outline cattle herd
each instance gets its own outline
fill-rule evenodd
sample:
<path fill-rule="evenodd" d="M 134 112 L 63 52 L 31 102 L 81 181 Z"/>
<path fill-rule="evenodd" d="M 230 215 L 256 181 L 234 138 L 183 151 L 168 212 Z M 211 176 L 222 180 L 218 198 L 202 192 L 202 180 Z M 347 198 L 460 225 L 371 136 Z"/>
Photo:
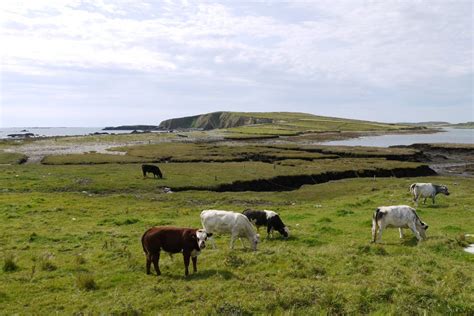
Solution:
<path fill-rule="evenodd" d="M 241 237 L 249 241 L 251 247 L 255 252 L 261 237 L 257 232 L 261 226 L 267 226 L 267 238 L 273 237 L 273 231 L 277 231 L 286 239 L 289 235 L 289 229 L 283 222 L 278 213 L 268 210 L 252 210 L 248 209 L 242 213 L 220 210 L 203 210 L 200 215 L 203 229 L 170 227 L 152 227 L 145 232 L 141 239 L 146 258 L 146 272 L 150 275 L 150 267 L 152 262 L 156 272 L 160 276 L 159 262 L 161 250 L 171 254 L 183 252 L 185 275 L 189 274 L 188 268 L 191 259 L 193 263 L 193 271 L 197 273 L 197 257 L 206 246 L 206 241 L 209 239 L 215 249 L 213 234 L 227 234 L 231 235 L 230 246 L 232 250 L 237 237 L 243 244 Z M 409 228 L 419 241 L 425 239 L 428 225 L 421 220 L 417 214 L 415 209 L 406 205 L 397 205 L 395 206 L 382 206 L 377 208 L 373 215 L 372 222 L 372 242 L 376 242 L 381 240 L 383 230 L 388 227 L 399 228 L 400 238 L 403 238 L 403 228 Z M 449 195 L 447 187 L 443 185 L 437 185 L 430 183 L 415 183 L 410 186 L 410 191 L 413 196 L 413 200 L 417 205 L 419 198 L 424 198 L 423 204 L 429 196 L 435 204 L 435 196 L 439 193 Z M 143 173 L 156 171 L 153 165 L 143 165 Z M 161 179 L 161 172 L 158 173 Z"/>

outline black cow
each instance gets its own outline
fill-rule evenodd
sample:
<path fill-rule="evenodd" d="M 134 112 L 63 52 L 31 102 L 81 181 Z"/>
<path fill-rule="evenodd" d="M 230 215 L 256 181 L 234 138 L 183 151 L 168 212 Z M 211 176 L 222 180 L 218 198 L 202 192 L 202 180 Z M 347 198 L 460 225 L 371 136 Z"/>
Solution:
<path fill-rule="evenodd" d="M 146 173 L 151 173 L 155 176 L 154 177 L 158 176 L 161 179 L 163 177 L 161 172 L 158 166 L 152 165 L 143 164 L 142 167 L 143 176 L 146 177 Z"/>
<path fill-rule="evenodd" d="M 258 230 L 262 226 L 267 226 L 267 231 L 268 237 L 273 236 L 273 230 L 276 230 L 282 235 L 286 238 L 289 236 L 289 231 L 282 221 L 280 217 L 277 212 L 266 210 L 261 211 L 257 210 L 253 210 L 247 209 L 243 213 L 251 222 L 255 224 Z"/>

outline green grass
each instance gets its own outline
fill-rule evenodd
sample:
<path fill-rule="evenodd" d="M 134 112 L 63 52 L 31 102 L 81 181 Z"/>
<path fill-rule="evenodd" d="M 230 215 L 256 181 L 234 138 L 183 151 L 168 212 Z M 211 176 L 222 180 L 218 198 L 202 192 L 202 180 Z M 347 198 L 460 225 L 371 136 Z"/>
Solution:
<path fill-rule="evenodd" d="M 355 120 L 317 116 L 303 113 L 234 113 L 237 115 L 274 120 L 273 123 L 269 123 L 242 126 L 229 128 L 224 131 L 231 133 L 240 133 L 244 135 L 248 134 L 255 135 L 267 135 L 296 136 L 304 133 L 321 132 L 326 132 L 379 131 L 397 130 L 406 129 L 407 126 Z"/>
<path fill-rule="evenodd" d="M 474 226 L 472 187 L 474 179 L 432 177 L 417 179 L 350 179 L 303 187 L 299 190 L 290 192 L 265 192 L 219 193 L 197 191 L 161 194 L 151 187 L 146 190 L 129 188 L 129 192 L 117 194 L 84 194 L 80 192 L 44 192 L 38 187 L 26 192 L 10 192 L 0 194 L 0 243 L 3 253 L 14 257 L 18 270 L 0 273 L 0 303 L 4 314 L 114 314 L 188 314 L 194 311 L 199 314 L 320 314 L 358 314 L 365 313 L 388 314 L 472 314 L 474 310 L 473 266 L 474 256 L 463 251 L 461 233 L 471 233 Z M 257 252 L 243 250 L 237 241 L 235 251 L 228 250 L 229 236 L 216 235 L 217 249 L 205 249 L 198 260 L 198 273 L 185 278 L 181 254 L 161 257 L 162 277 L 145 275 L 145 258 L 139 241 L 143 232 L 152 225 L 200 226 L 199 214 L 202 209 L 218 208 L 239 211 L 250 208 L 277 210 L 290 228 L 291 236 L 286 242 L 276 234 L 273 240 L 263 239 Z M 387 230 L 380 245 L 370 244 L 370 225 L 372 213 L 378 205 L 411 204 L 407 186 L 414 181 L 446 183 L 452 193 L 449 197 L 441 196 L 435 205 L 419 205 L 418 215 L 430 225 L 427 241 L 418 244 L 409 231 L 403 240 L 399 239 L 397 229 Z M 41 268 L 41 260 L 50 261 L 56 269 Z M 108 176 L 120 181 L 112 172 Z M 49 176 L 61 178 L 56 172 Z"/>
<path fill-rule="evenodd" d="M 213 314 L 235 315 L 286 314 L 293 315 L 338 314 L 419 315 L 456 314 L 469 315 L 474 313 L 473 256 L 463 251 L 463 247 L 474 241 L 463 234 L 474 233 L 473 195 L 474 179 L 458 177 L 388 178 L 362 178 L 338 180 L 316 185 L 304 185 L 298 190 L 282 192 L 238 192 L 186 191 L 164 194 L 161 187 L 208 189 L 231 183 L 296 175 L 316 175 L 328 172 L 405 168 L 417 168 L 419 163 L 386 160 L 390 155 L 405 159 L 417 153 L 412 149 L 378 149 L 362 147 L 284 145 L 280 146 L 224 146 L 213 143 L 164 143 L 156 144 L 117 148 L 126 155 L 89 153 L 78 155 L 48 156 L 41 164 L 5 165 L 0 168 L 0 253 L 3 267 L 0 273 L 0 314 L 111 314 L 128 315 L 151 314 Z M 233 251 L 229 250 L 229 235 L 216 235 L 217 249 L 205 248 L 198 260 L 198 273 L 185 278 L 182 255 L 161 256 L 161 277 L 145 275 L 145 259 L 139 238 L 145 230 L 156 225 L 200 227 L 199 213 L 204 209 L 224 209 L 240 212 L 248 208 L 278 211 L 292 233 L 285 241 L 275 233 L 275 239 L 265 239 L 266 231 L 261 229 L 262 241 L 257 252 L 242 249 L 238 241 Z M 408 188 L 412 182 L 431 182 L 447 184 L 452 195 L 438 197 L 435 204 L 418 205 L 417 213 L 430 226 L 427 240 L 418 244 L 410 231 L 401 241 L 396 229 L 385 230 L 382 244 L 371 244 L 371 217 L 376 207 L 383 205 L 412 204 Z M 171 161 L 159 164 L 165 179 L 143 178 L 140 164 L 145 161 Z M 57 138 L 56 142 L 83 142 L 85 138 Z M 190 138 L 208 137 L 207 132 L 186 132 Z M 111 143 L 129 136 L 105 135 Z M 54 140 L 35 142 L 40 145 Z M 284 115 L 299 117 L 297 113 Z"/>
<path fill-rule="evenodd" d="M 7 152 L 0 151 L 0 164 L 19 164 L 24 162 L 27 160 L 27 156 L 23 154 L 19 153 L 15 153 Z"/>
<path fill-rule="evenodd" d="M 253 162 L 201 163 L 163 163 L 159 165 L 165 179 L 143 178 L 140 164 L 46 165 L 32 164 L 28 165 L 4 166 L 0 175 L 0 192 L 73 192 L 104 193 L 142 191 L 160 191 L 160 187 L 170 187 L 174 189 L 214 189 L 225 184 L 231 184 L 238 181 L 250 181 L 262 179 L 271 179 L 278 176 L 319 175 L 328 172 L 358 171 L 383 169 L 390 170 L 401 168 L 417 168 L 422 164 L 409 162 L 390 161 L 379 158 L 362 159 L 346 158 L 338 159 L 318 159 L 313 161 L 297 160 L 283 160 L 276 163 Z"/>
<path fill-rule="evenodd" d="M 159 125 L 162 127 L 176 129 L 189 128 L 220 129 L 233 135 L 240 134 L 247 135 L 266 135 L 293 136 L 305 133 L 327 131 L 381 131 L 411 129 L 408 125 L 390 124 L 366 121 L 348 119 L 318 116 L 304 113 L 280 112 L 267 112 L 263 113 L 255 112 L 214 112 L 195 116 L 176 118 L 164 121 Z"/>
<path fill-rule="evenodd" d="M 139 159 L 153 161 L 182 162 L 220 162 L 243 161 L 265 161 L 289 159 L 298 159 L 309 160 L 337 158 L 336 155 L 316 153 L 302 150 L 297 150 L 290 148 L 285 149 L 281 148 L 273 148 L 268 146 L 254 145 L 239 145 L 229 146 L 210 143 L 160 143 L 162 144 L 132 146 L 111 148 L 112 151 L 126 152 L 126 155 L 122 156 L 124 163 L 128 160 Z M 69 161 L 69 154 L 61 157 L 56 156 L 52 158 L 55 164 L 61 164 Z M 81 158 L 76 155 L 72 157 L 71 161 L 76 161 L 76 157 Z M 118 161 L 122 158 L 119 157 L 113 157 Z"/>
<path fill-rule="evenodd" d="M 310 160 L 335 158 L 339 156 L 358 157 L 404 157 L 409 158 L 420 152 L 410 148 L 394 148 L 334 146 L 316 145 L 298 145 L 294 144 L 276 145 L 251 145 L 247 144 L 237 145 L 221 145 L 213 143 L 160 143 L 162 144 L 128 146 L 111 148 L 111 151 L 123 152 L 127 155 L 84 154 L 75 155 L 48 156 L 42 162 L 48 164 L 80 164 L 109 162 L 114 163 L 119 162 L 123 163 L 145 161 L 190 162 L 224 162 L 249 160 L 260 161 L 268 161 L 288 159 L 297 159 Z"/>
<path fill-rule="evenodd" d="M 151 160 L 149 159 L 139 157 L 135 157 L 127 155 L 110 154 L 92 153 L 84 153 L 82 154 L 53 155 L 45 156 L 41 161 L 42 164 L 50 165 L 61 164 L 65 165 L 70 164 L 94 164 L 117 163 L 133 163 L 146 162 Z"/>

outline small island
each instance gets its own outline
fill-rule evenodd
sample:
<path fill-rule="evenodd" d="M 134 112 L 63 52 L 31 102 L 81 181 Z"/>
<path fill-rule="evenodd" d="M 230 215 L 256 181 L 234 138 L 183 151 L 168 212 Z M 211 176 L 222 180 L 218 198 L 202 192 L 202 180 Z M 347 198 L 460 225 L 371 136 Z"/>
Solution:
<path fill-rule="evenodd" d="M 121 125 L 123 126 L 111 127 L 106 127 L 101 130 L 128 130 L 132 131 L 136 130 L 147 131 L 159 130 L 158 126 L 154 125 Z"/>

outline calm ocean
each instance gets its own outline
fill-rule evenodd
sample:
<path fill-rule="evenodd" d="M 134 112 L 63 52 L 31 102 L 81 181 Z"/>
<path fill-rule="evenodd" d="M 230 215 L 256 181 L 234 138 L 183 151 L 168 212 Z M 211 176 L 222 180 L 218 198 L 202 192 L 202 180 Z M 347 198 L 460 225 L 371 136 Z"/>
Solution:
<path fill-rule="evenodd" d="M 445 128 L 443 132 L 431 134 L 400 134 L 362 137 L 338 141 L 325 142 L 321 144 L 328 145 L 359 146 L 387 147 L 397 145 L 410 145 L 416 143 L 461 143 L 474 144 L 474 129 L 463 129 Z"/>
<path fill-rule="evenodd" d="M 7 134 L 17 134 L 32 133 L 36 136 L 67 136 L 82 135 L 86 135 L 97 132 L 106 132 L 110 134 L 113 133 L 117 134 L 122 133 L 130 133 L 132 130 L 124 130 L 102 131 L 103 127 L 12 127 L 10 128 L 0 128 L 0 139 L 5 138 L 10 138 Z"/>

